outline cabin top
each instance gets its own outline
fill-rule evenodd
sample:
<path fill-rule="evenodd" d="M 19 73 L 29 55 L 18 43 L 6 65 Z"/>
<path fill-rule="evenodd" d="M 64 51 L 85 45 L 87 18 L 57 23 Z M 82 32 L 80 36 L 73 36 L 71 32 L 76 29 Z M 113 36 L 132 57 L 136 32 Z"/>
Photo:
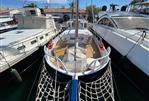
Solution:
<path fill-rule="evenodd" d="M 41 16 L 42 14 L 40 9 L 38 8 L 32 8 L 26 7 L 28 8 L 24 8 L 20 10 L 24 16 Z"/>
<path fill-rule="evenodd" d="M 53 18 L 50 16 L 45 16 L 45 15 L 41 9 L 37 8 L 23 8 L 22 10 L 21 8 L 21 13 L 15 15 L 14 18 L 17 20 L 18 24 L 18 28 L 21 29 L 44 29 L 51 28 L 49 29 L 54 28 L 55 30 L 55 26 Z"/>

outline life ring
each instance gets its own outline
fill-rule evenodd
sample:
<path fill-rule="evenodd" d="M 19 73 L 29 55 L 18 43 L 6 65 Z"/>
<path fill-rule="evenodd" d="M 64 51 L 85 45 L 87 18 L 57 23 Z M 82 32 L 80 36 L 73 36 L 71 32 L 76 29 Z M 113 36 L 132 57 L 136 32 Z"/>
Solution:
<path fill-rule="evenodd" d="M 54 43 L 50 42 L 48 44 L 48 49 L 52 49 L 53 48 L 53 44 Z"/>

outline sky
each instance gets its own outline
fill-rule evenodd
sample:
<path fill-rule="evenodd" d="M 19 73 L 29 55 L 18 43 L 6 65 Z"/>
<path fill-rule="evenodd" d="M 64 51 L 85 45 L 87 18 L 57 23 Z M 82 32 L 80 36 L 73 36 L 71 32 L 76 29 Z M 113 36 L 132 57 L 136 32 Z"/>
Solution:
<path fill-rule="evenodd" d="M 0 0 L 0 7 L 9 8 L 22 8 L 24 4 L 26 4 L 32 2 L 36 3 L 38 6 L 38 7 L 42 7 L 40 8 L 47 6 L 53 8 L 59 8 L 63 7 L 68 8 L 70 3 L 74 0 Z M 103 7 L 101 6 L 105 5 L 109 7 L 110 4 L 116 4 L 120 5 L 117 7 L 119 8 L 124 5 L 128 5 L 131 1 L 132 0 L 92 0 L 93 4 L 94 4 L 98 7 Z M 80 0 L 80 3 L 79 4 L 80 8 L 86 8 L 86 6 L 91 5 L 91 0 Z M 52 5 L 50 2 L 49 4 L 45 1 L 52 2 Z"/>

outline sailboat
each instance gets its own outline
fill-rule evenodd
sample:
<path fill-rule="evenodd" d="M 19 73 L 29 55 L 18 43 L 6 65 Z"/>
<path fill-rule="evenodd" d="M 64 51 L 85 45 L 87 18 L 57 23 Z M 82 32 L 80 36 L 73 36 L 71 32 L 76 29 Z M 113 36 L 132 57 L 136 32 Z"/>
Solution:
<path fill-rule="evenodd" d="M 97 35 L 92 33 L 86 28 L 87 22 L 80 19 L 78 19 L 78 10 L 79 0 L 77 0 L 77 14 L 77 18 L 72 21 L 68 21 L 67 23 L 69 27 L 69 28 L 63 32 L 57 35 L 52 39 L 50 40 L 48 44 L 44 46 L 44 50 L 45 56 L 44 54 L 43 64 L 37 89 L 36 96 L 36 101 L 40 101 L 44 100 L 51 101 L 93 101 L 91 100 L 98 101 L 114 101 L 114 93 L 112 77 L 112 73 L 110 61 L 110 57 L 109 57 L 111 50 L 109 47 L 106 49 L 103 44 L 101 38 Z"/>

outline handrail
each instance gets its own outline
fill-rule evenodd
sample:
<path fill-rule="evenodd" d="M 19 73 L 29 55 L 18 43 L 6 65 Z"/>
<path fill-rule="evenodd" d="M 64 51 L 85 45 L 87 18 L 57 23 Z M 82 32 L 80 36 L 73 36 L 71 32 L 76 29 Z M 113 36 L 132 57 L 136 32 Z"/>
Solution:
<path fill-rule="evenodd" d="M 68 74 L 68 71 L 66 67 L 62 61 L 60 60 L 62 59 L 57 58 L 59 57 L 56 57 L 58 61 L 59 60 L 61 62 L 64 67 L 65 70 Z"/>
<path fill-rule="evenodd" d="M 92 65 L 95 61 L 94 68 L 99 66 L 96 66 L 96 62 L 105 58 L 109 57 L 109 56 L 111 52 L 111 48 L 109 46 L 107 49 L 107 54 L 101 57 L 96 59 L 89 64 L 88 66 L 91 66 L 91 63 Z M 68 72 L 67 68 L 61 59 L 57 57 L 55 57 L 49 54 L 49 52 L 47 50 L 49 49 L 46 49 L 47 52 L 44 54 L 50 57 L 51 59 L 51 57 L 56 59 L 56 61 L 59 61 L 63 66 L 65 71 L 68 73 Z M 59 66 L 58 62 L 57 65 Z M 83 60 L 85 59 L 80 59 Z M 45 48 L 46 48 L 46 47 L 45 46 Z"/>
<path fill-rule="evenodd" d="M 101 60 L 105 58 L 109 57 L 109 56 L 111 52 L 111 48 L 109 47 L 108 46 L 107 51 L 108 53 L 105 55 L 101 57 L 96 59 L 89 64 L 88 66 L 91 66 L 94 62 L 94 68 L 92 69 L 95 69 L 95 67 L 99 67 L 101 65 L 97 66 L 96 65 L 97 61 Z"/>
<path fill-rule="evenodd" d="M 101 57 L 96 59 L 96 60 L 100 60 L 109 56 L 111 52 L 111 48 L 109 47 L 108 46 L 107 51 L 108 53 L 105 55 Z"/>

